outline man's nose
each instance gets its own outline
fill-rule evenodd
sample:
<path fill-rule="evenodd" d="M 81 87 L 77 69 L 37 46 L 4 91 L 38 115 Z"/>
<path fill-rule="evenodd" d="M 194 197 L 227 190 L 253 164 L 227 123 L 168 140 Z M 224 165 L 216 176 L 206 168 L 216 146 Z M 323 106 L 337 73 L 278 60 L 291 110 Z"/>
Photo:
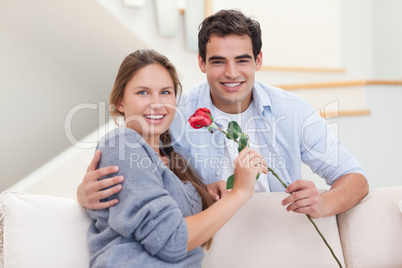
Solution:
<path fill-rule="evenodd" d="M 225 76 L 229 78 L 233 79 L 238 77 L 239 73 L 238 69 L 235 63 L 229 63 L 231 62 L 227 63 L 225 70 Z"/>

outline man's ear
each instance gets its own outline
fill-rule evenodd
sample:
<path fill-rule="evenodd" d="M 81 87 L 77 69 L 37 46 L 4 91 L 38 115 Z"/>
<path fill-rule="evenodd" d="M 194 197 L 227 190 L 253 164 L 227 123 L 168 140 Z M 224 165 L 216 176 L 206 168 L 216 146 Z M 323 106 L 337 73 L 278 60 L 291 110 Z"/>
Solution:
<path fill-rule="evenodd" d="M 198 56 L 198 61 L 200 70 L 204 73 L 206 73 L 206 70 L 205 63 L 199 53 Z"/>
<path fill-rule="evenodd" d="M 260 53 L 258 55 L 256 59 L 256 71 L 259 71 L 261 69 L 262 65 L 262 51 L 260 51 Z"/>

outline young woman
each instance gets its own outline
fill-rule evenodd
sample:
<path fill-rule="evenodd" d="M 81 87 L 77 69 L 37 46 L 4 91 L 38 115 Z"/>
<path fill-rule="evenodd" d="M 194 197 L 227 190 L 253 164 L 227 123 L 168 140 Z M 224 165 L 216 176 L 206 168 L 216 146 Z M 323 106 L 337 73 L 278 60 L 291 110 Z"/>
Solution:
<path fill-rule="evenodd" d="M 89 215 L 93 218 L 88 234 L 88 244 L 91 254 L 90 267 L 201 267 L 203 252 L 200 246 L 210 247 L 213 236 L 253 194 L 257 173 L 266 171 L 266 166 L 262 156 L 249 148 L 242 150 L 235 162 L 235 183 L 232 191 L 214 204 L 202 180 L 186 162 L 186 153 L 175 147 L 171 147 L 171 138 L 168 129 L 175 115 L 176 99 L 180 95 L 181 87 L 174 67 L 166 57 L 152 50 L 139 50 L 126 57 L 120 67 L 110 98 L 110 104 L 116 108 L 111 111 L 113 117 L 124 116 L 125 126 L 110 132 L 98 142 L 98 147 L 102 153 L 100 167 L 119 166 L 119 174 L 125 177 L 123 190 L 107 199 L 119 198 L 119 204 L 110 208 L 101 210 L 88 210 Z"/>

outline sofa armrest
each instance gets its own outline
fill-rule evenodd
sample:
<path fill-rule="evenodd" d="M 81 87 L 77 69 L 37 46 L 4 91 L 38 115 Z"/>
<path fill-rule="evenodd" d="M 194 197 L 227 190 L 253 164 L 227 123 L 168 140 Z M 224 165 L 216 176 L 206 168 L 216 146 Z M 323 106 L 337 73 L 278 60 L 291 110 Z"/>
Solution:
<path fill-rule="evenodd" d="M 86 241 L 86 234 L 90 223 L 90 219 L 85 210 L 79 205 L 77 201 L 69 198 L 57 196 L 43 195 L 34 195 L 16 192 L 6 191 L 1 194 L 0 199 L 0 205 L 1 209 L 0 218 L 3 218 L 0 222 L 0 235 L 3 239 L 0 243 L 0 262 L 4 268 L 25 268 L 40 267 L 44 268 L 65 267 L 88 267 L 89 263 L 89 251 Z"/>
<path fill-rule="evenodd" d="M 386 267 L 402 267 L 402 256 L 401 252 L 402 246 L 402 215 L 398 207 L 398 203 L 402 200 L 402 187 L 395 187 L 383 188 L 370 190 L 369 194 L 358 204 L 354 207 L 347 211 L 338 215 L 337 217 L 346 266 L 355 268 Z"/>
<path fill-rule="evenodd" d="M 337 263 L 316 231 L 305 215 L 286 211 L 280 201 L 289 195 L 285 193 L 258 193 L 253 196 L 235 215 L 231 220 L 222 227 L 214 237 L 211 249 L 205 252 L 205 256 L 202 266 L 210 268 L 217 267 L 306 267 L 310 268 L 337 267 Z M 328 241 L 340 261 L 343 263 L 342 250 L 335 216 L 314 220 Z"/>

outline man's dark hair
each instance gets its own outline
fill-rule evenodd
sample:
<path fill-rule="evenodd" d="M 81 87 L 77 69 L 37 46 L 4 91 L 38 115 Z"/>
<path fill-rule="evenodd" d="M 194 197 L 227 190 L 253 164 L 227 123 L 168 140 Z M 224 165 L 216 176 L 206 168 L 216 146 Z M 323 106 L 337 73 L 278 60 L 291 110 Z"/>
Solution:
<path fill-rule="evenodd" d="M 256 59 L 261 50 L 262 42 L 260 24 L 255 20 L 246 16 L 241 12 L 237 10 L 222 10 L 206 18 L 199 26 L 198 41 L 199 54 L 204 62 L 206 62 L 206 46 L 212 35 L 223 37 L 230 35 L 235 35 L 242 36 L 246 35 L 251 38 L 254 58 Z"/>

